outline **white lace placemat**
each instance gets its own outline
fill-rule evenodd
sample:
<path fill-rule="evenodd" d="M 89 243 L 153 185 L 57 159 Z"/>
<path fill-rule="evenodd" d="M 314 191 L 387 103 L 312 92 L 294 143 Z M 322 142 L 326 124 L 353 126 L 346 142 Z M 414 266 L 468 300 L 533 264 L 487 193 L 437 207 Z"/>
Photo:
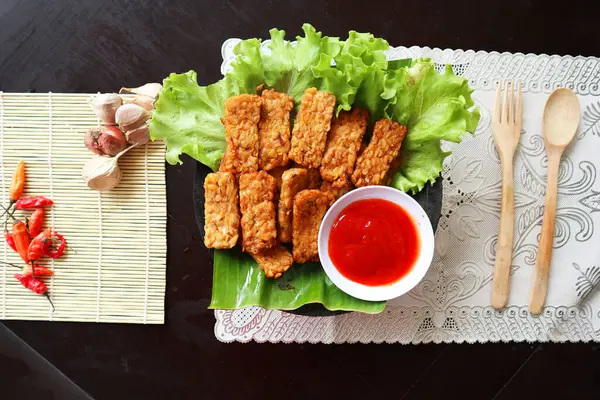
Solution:
<path fill-rule="evenodd" d="M 308 317 L 254 307 L 237 310 L 216 310 L 215 336 L 221 341 L 296 342 L 397 342 L 402 343 L 516 341 L 583 341 L 598 340 L 600 333 L 600 296 L 595 289 L 600 279 L 600 255 L 599 236 L 595 229 L 600 220 L 600 185 L 596 178 L 600 152 L 600 64 L 598 58 L 449 50 L 398 47 L 390 50 L 388 59 L 430 57 L 441 65 L 452 64 L 456 73 L 468 78 L 482 117 L 475 136 L 448 147 L 453 153 L 445 162 L 442 176 L 443 194 L 442 215 L 435 235 L 436 249 L 433 263 L 424 280 L 410 293 L 390 302 L 385 311 L 377 315 L 352 313 L 331 317 Z M 524 87 L 523 133 L 515 162 L 515 238 L 513 268 L 509 305 L 504 311 L 496 311 L 490 305 L 491 285 L 499 220 L 501 189 L 501 172 L 490 129 L 490 118 L 497 80 L 522 79 Z M 535 263 L 542 219 L 546 180 L 546 157 L 541 131 L 541 116 L 548 93 L 559 87 L 569 87 L 578 94 L 582 109 L 582 120 L 575 140 L 565 153 L 560 170 L 555 239 L 548 297 L 543 315 L 531 316 L 528 309 L 532 270 Z M 240 39 L 230 39 L 224 43 L 222 72 L 226 71 L 233 56 L 232 49 Z"/>

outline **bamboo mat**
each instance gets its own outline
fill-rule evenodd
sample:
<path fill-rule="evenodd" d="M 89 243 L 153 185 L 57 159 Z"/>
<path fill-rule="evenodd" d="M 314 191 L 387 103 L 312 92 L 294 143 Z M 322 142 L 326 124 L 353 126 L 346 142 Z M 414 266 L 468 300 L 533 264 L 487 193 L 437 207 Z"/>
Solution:
<path fill-rule="evenodd" d="M 60 259 L 46 263 L 55 270 L 55 275 L 46 281 L 55 307 L 54 313 L 46 298 L 29 292 L 13 276 L 19 269 L 0 264 L 0 319 L 139 323 L 163 323 L 166 261 L 166 202 L 164 146 L 161 141 L 131 150 L 118 161 L 124 175 L 120 185 L 112 191 L 101 194 L 88 188 L 81 176 L 82 165 L 93 155 L 83 146 L 83 132 L 99 123 L 86 101 L 91 94 L 25 94 L 0 92 L 0 199 L 4 205 L 8 204 L 8 188 L 17 160 L 24 159 L 27 165 L 27 184 L 24 196 L 46 195 L 56 203 L 47 210 L 45 226 L 52 226 L 66 237 L 70 247 Z M 0 248 L 0 261 L 23 264 L 18 255 L 4 243 Z"/>

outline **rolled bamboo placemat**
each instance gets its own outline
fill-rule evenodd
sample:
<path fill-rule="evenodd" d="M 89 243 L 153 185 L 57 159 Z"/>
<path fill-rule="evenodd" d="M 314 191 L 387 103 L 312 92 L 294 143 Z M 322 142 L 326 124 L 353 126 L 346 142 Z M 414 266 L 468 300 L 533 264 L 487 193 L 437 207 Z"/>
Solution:
<path fill-rule="evenodd" d="M 163 323 L 166 262 L 166 221 L 165 150 L 163 142 L 153 142 L 130 151 L 118 161 L 124 176 L 120 185 L 110 192 L 102 193 L 89 189 L 81 176 L 82 165 L 93 155 L 83 146 L 83 135 L 87 129 L 99 125 L 96 116 L 86 102 L 90 94 L 28 93 L 0 93 L 0 202 L 8 206 L 8 187 L 16 164 L 21 158 L 27 163 L 27 182 L 24 196 L 44 195 L 53 199 L 55 204 L 47 209 L 45 227 L 52 226 L 67 239 L 69 247 L 64 256 L 56 260 L 44 259 L 48 267 L 54 269 L 54 277 L 45 280 L 55 307 L 53 312 L 47 299 L 24 288 L 13 276 L 19 269 L 4 264 L 0 265 L 0 319 L 139 323 Z M 0 261 L 23 265 L 19 256 L 4 243 L 0 247 Z M 24 216 L 19 210 L 15 215 Z"/>

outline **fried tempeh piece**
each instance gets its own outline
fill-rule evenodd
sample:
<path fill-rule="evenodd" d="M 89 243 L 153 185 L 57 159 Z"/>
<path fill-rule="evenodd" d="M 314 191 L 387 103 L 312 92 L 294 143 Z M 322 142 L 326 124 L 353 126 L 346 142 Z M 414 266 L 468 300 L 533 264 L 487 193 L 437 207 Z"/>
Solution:
<path fill-rule="evenodd" d="M 402 164 L 403 159 L 402 154 L 402 152 L 399 152 L 397 156 L 393 159 L 383 181 L 383 184 L 387 186 L 391 185 L 394 173 L 399 170 Z"/>
<path fill-rule="evenodd" d="M 319 170 L 310 168 L 309 170 L 308 168 L 308 188 L 311 189 L 317 189 L 321 186 L 322 182 L 322 181 Z"/>
<path fill-rule="evenodd" d="M 357 187 L 383 184 L 386 174 L 390 168 L 391 163 L 398 154 L 403 140 L 408 129 L 393 120 L 383 119 L 376 122 L 373 134 L 370 142 L 364 151 L 358 158 L 354 172 L 352 176 L 352 182 Z"/>
<path fill-rule="evenodd" d="M 278 191 L 279 190 L 281 189 L 282 181 L 282 176 L 285 171 L 287 171 L 287 167 L 276 167 L 267 172 L 276 179 Z"/>
<path fill-rule="evenodd" d="M 238 209 L 238 187 L 234 175 L 228 172 L 209 173 L 205 179 L 204 183 L 205 197 L 205 205 L 204 242 L 207 248 L 227 249 L 234 247 L 238 240 L 239 233 L 240 219 Z"/>
<path fill-rule="evenodd" d="M 280 166 L 286 166 L 289 160 L 288 155 L 290 148 L 290 112 L 294 106 L 293 99 L 284 93 L 280 93 L 270 89 L 262 92 L 261 96 L 263 101 L 261 111 L 261 117 L 258 125 L 259 141 L 259 167 L 267 171 Z"/>
<path fill-rule="evenodd" d="M 284 172 L 282 176 L 282 182 L 277 214 L 278 214 L 278 226 L 279 240 L 284 243 L 288 243 L 292 241 L 292 223 L 293 201 L 296 194 L 308 187 L 309 181 L 309 174 L 307 169 L 299 168 L 293 168 Z"/>
<path fill-rule="evenodd" d="M 273 247 L 276 243 L 277 232 L 276 227 L 275 199 L 276 189 L 276 179 L 264 171 L 245 174 L 240 175 L 239 184 L 242 236 L 242 250 L 252 254 L 256 254 L 269 248 Z"/>
<path fill-rule="evenodd" d="M 320 174 L 319 169 L 311 168 L 307 168 L 308 174 L 308 189 L 319 189 L 322 183 L 321 175 Z M 304 168 L 299 164 L 294 162 L 292 165 L 292 168 Z"/>
<path fill-rule="evenodd" d="M 330 127 L 336 100 L 335 96 L 331 93 L 317 90 L 316 88 L 310 88 L 305 91 L 301 101 L 301 105 L 294 124 L 291 141 L 291 149 L 288 157 L 304 167 L 317 168 L 320 166 L 325 148 L 328 132 Z"/>
<path fill-rule="evenodd" d="M 338 117 L 333 120 L 328 136 L 325 152 L 321 163 L 320 174 L 324 181 L 331 182 L 341 181 L 338 184 L 342 187 L 346 182 L 345 178 L 350 177 L 352 173 L 367 125 L 368 111 L 360 108 L 355 108 L 350 112 L 341 112 Z"/>
<path fill-rule="evenodd" d="M 352 190 L 354 187 L 351 182 L 348 179 L 335 181 L 339 184 L 336 186 L 330 182 L 323 182 L 320 187 L 321 191 L 330 193 L 334 198 L 336 200 L 343 196 L 345 194 Z"/>
<path fill-rule="evenodd" d="M 321 222 L 327 210 L 334 201 L 333 195 L 327 192 L 323 192 L 319 190 L 303 190 L 294 197 L 293 208 L 293 232 L 292 236 L 293 244 L 293 257 L 295 262 L 304 263 L 311 261 L 319 261 L 318 252 L 318 234 Z"/>
<path fill-rule="evenodd" d="M 277 245 L 260 253 L 251 255 L 258 264 L 260 268 L 264 271 L 267 278 L 278 278 L 293 265 L 293 255 L 283 246 Z"/>
<path fill-rule="evenodd" d="M 357 153 L 357 158 L 359 158 L 362 154 L 366 148 L 368 144 L 363 140 L 360 145 L 359 149 Z"/>
<path fill-rule="evenodd" d="M 258 123 L 260 119 L 262 100 L 260 96 L 244 94 L 228 98 L 225 103 L 225 117 L 220 120 L 225 127 L 226 135 L 226 150 L 223 156 L 219 170 L 223 172 L 230 172 L 236 174 L 254 172 L 258 170 L 259 141 L 258 128 Z"/>

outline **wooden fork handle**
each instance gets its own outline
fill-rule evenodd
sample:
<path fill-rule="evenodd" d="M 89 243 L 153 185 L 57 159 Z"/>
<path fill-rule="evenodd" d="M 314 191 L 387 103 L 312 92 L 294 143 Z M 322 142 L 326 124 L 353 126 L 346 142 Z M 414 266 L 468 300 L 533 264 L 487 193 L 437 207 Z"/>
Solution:
<path fill-rule="evenodd" d="M 546 197 L 541 234 L 533 277 L 529 308 L 531 313 L 538 314 L 542 312 L 547 294 L 549 273 L 551 262 L 551 258 L 553 245 L 557 197 L 558 175 L 561 155 L 561 151 L 549 152 Z"/>
<path fill-rule="evenodd" d="M 512 158 L 502 162 L 502 191 L 500 221 L 492 290 L 491 304 L 496 309 L 501 309 L 505 307 L 508 299 L 510 287 L 510 273 L 512 264 L 513 244 L 514 210 L 514 194 L 513 167 Z"/>

